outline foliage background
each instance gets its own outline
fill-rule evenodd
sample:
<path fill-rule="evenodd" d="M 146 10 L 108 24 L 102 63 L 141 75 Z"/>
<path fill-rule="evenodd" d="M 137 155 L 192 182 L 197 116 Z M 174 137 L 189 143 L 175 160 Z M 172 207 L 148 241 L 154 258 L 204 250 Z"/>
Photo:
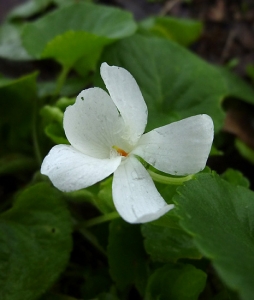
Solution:
<path fill-rule="evenodd" d="M 254 161 L 253 122 L 254 35 L 253 31 L 254 7 L 251 1 L 140 1 L 124 1 L 31 0 L 6 12 L 11 3 L 1 0 L 2 24 L 0 30 L 0 213 L 0 299 L 6 300 L 145 299 L 192 299 L 253 299 L 254 289 L 253 281 L 254 249 L 253 231 L 254 223 L 253 165 Z M 116 217 L 111 194 L 112 177 L 88 189 L 70 193 L 62 193 L 53 188 L 48 179 L 39 173 L 41 161 L 54 144 L 67 143 L 62 126 L 63 113 L 66 107 L 74 102 L 76 94 L 90 86 L 103 86 L 98 72 L 102 61 L 128 69 L 137 80 L 149 109 L 149 119 L 147 131 L 194 114 L 207 113 L 213 118 L 216 135 L 207 168 L 192 180 L 179 187 L 157 184 L 157 188 L 168 203 L 175 203 L 177 208 L 156 221 L 141 225 L 131 225 Z"/>

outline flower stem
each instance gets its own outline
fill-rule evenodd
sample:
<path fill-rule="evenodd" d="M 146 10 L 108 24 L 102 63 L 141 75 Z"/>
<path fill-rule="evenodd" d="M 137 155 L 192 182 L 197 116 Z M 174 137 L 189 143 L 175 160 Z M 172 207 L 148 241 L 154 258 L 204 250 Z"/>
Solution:
<path fill-rule="evenodd" d="M 120 217 L 118 213 L 117 212 L 113 212 L 111 213 L 94 218 L 87 221 L 83 223 L 84 227 L 86 228 L 106 222 Z"/>
<path fill-rule="evenodd" d="M 33 145 L 36 158 L 38 165 L 41 165 L 42 161 L 42 156 L 39 143 L 38 134 L 37 122 L 38 106 L 38 98 L 34 99 L 33 117 L 32 118 L 32 133 Z"/>
<path fill-rule="evenodd" d="M 100 224 L 104 222 L 112 220 L 116 218 L 120 217 L 118 213 L 117 212 L 113 212 L 111 213 L 94 218 L 85 222 L 81 222 L 79 223 L 75 220 L 73 220 L 73 223 L 75 227 L 83 236 L 86 239 L 100 252 L 104 255 L 106 256 L 106 252 L 103 248 L 99 243 L 97 239 L 87 228 L 96 225 Z"/>
<path fill-rule="evenodd" d="M 177 185 L 181 185 L 185 182 L 192 179 L 194 176 L 194 174 L 189 175 L 184 177 L 170 177 L 158 174 L 148 169 L 149 170 L 147 170 L 154 181 L 159 182 L 165 184 Z"/>
<path fill-rule="evenodd" d="M 80 229 L 79 230 L 79 231 L 85 239 L 91 243 L 99 252 L 105 256 L 107 256 L 106 252 L 103 248 L 99 243 L 96 237 L 88 230 L 84 228 Z"/>
<path fill-rule="evenodd" d="M 102 246 L 100 244 L 97 239 L 95 235 L 86 228 L 79 223 L 76 219 L 72 218 L 74 228 L 79 231 L 80 234 L 89 242 L 102 254 L 105 256 L 107 256 L 106 252 Z"/>
<path fill-rule="evenodd" d="M 58 96 L 61 91 L 62 88 L 66 80 L 68 74 L 70 70 L 70 67 L 64 66 L 63 67 L 57 80 L 56 88 L 55 89 L 53 93 L 53 96 Z"/>

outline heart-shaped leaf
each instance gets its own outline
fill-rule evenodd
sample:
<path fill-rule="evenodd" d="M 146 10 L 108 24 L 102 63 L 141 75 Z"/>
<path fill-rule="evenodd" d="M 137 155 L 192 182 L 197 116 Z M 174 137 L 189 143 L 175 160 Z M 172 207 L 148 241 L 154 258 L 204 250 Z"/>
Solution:
<path fill-rule="evenodd" d="M 24 190 L 18 197 L 13 207 L 0 216 L 0 269 L 1 273 L 0 282 L 1 300 L 18 300 L 22 299 L 31 300 L 36 299 L 50 287 L 64 269 L 68 261 L 72 243 L 71 236 L 71 231 L 72 225 L 70 221 L 70 217 L 67 209 L 61 198 L 61 193 L 56 190 L 45 183 L 41 183 Z"/>
<path fill-rule="evenodd" d="M 225 71 L 212 66 L 183 47 L 169 40 L 158 38 L 146 37 L 139 35 L 135 35 L 118 42 L 112 46 L 108 47 L 102 60 L 107 62 L 111 65 L 121 66 L 125 68 L 134 76 L 140 87 L 149 110 L 149 115 L 147 131 L 157 127 L 165 125 L 177 119 L 180 119 L 194 115 L 206 113 L 212 117 L 215 125 L 215 131 L 217 131 L 223 126 L 224 112 L 221 104 L 223 100 L 231 95 L 236 96 L 245 101 L 254 103 L 254 90 L 239 79 L 236 81 L 234 76 Z M 235 87 L 232 91 L 233 84 Z"/>
<path fill-rule="evenodd" d="M 112 40 L 122 38 L 133 34 L 136 29 L 136 24 L 133 19 L 131 14 L 118 9 L 84 2 L 64 6 L 50 13 L 36 21 L 26 24 L 23 31 L 22 36 L 23 45 L 33 57 L 40 58 L 42 54 L 45 49 L 48 43 L 58 36 L 70 31 L 82 31 Z M 73 48 L 74 54 L 77 49 Z M 54 46 L 49 46 L 55 48 L 55 43 Z M 65 54 L 61 53 L 59 54 L 63 55 Z"/>
<path fill-rule="evenodd" d="M 251 191 L 241 186 L 235 186 L 221 179 L 218 175 L 204 174 L 196 175 L 196 179 L 190 181 L 178 189 L 179 195 L 174 197 L 176 204 L 176 210 L 181 219 L 181 224 L 186 231 L 193 236 L 195 244 L 202 254 L 212 260 L 214 267 L 223 281 L 232 289 L 239 292 L 241 298 L 247 300 L 252 299 L 254 292 L 253 278 L 254 252 L 254 240 L 253 236 L 254 228 L 254 193 Z"/>

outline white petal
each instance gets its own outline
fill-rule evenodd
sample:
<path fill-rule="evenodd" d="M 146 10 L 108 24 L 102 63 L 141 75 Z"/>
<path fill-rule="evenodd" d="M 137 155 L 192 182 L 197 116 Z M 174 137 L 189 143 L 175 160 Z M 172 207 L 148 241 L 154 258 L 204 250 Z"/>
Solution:
<path fill-rule="evenodd" d="M 74 105 L 68 107 L 64 114 L 64 127 L 67 138 L 73 147 L 85 154 L 99 158 L 109 158 L 111 148 L 115 145 L 123 149 L 128 152 L 126 145 L 122 143 L 121 135 L 123 135 L 124 123 L 118 112 L 118 111 L 112 100 L 106 92 L 99 88 L 92 88 L 83 91 L 79 94 Z"/>
<path fill-rule="evenodd" d="M 121 156 L 111 159 L 100 159 L 91 157 L 84 154 L 78 151 L 71 146 L 67 145 L 58 145 L 53 147 L 47 156 L 45 157 L 41 167 L 41 173 L 48 176 L 52 182 L 55 187 L 62 191 L 68 192 L 78 190 L 92 185 L 101 180 L 105 178 L 114 172 L 121 162 Z"/>
<path fill-rule="evenodd" d="M 143 133 L 145 129 L 147 122 L 147 107 L 140 90 L 134 78 L 128 71 L 123 68 L 118 67 L 114 66 L 110 66 L 106 63 L 101 64 L 101 75 L 108 90 L 112 99 L 120 112 L 120 113 L 129 129 L 129 136 L 130 142 L 134 145 L 138 140 Z"/>
<path fill-rule="evenodd" d="M 157 190 L 150 176 L 142 164 L 134 157 L 131 156 L 124 160 L 114 173 L 113 182 L 113 198 L 115 206 L 120 215 L 129 223 L 142 223 L 152 221 L 158 218 L 174 207 L 174 205 L 168 205 L 161 196 Z"/>
<path fill-rule="evenodd" d="M 132 153 L 137 154 L 150 164 L 159 170 L 174 175 L 184 175 L 197 173 L 204 168 L 210 151 L 213 139 L 214 133 L 213 120 L 207 115 L 204 114 L 191 117 L 185 119 L 153 130 L 142 136 L 137 146 Z"/>

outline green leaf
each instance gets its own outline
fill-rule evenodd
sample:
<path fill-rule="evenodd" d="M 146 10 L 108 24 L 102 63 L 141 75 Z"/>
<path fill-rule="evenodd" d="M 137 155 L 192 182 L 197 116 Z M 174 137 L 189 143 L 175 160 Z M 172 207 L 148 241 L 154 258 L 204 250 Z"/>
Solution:
<path fill-rule="evenodd" d="M 73 98 L 61 97 L 56 103 L 56 107 L 60 108 L 62 111 L 66 111 L 64 110 L 69 106 L 74 104 L 76 99 L 77 98 Z"/>
<path fill-rule="evenodd" d="M 60 92 L 60 95 L 66 97 L 75 97 L 75 98 L 72 104 L 75 102 L 76 98 L 77 95 L 86 87 L 90 84 L 89 77 L 85 79 L 80 77 L 69 77 L 71 78 L 67 78 Z M 70 103 L 69 105 L 71 105 Z"/>
<path fill-rule="evenodd" d="M 188 46 L 198 39 L 202 31 L 202 23 L 199 21 L 169 17 L 151 17 L 144 20 L 140 23 L 141 28 L 148 30 L 153 34 L 157 36 L 172 40 L 184 46 Z"/>
<path fill-rule="evenodd" d="M 98 36 L 94 34 L 82 31 L 69 31 L 57 36 L 47 44 L 41 56 L 43 58 L 53 58 L 66 67 L 72 67 L 77 61 L 83 57 L 85 57 L 85 61 L 88 66 L 86 66 L 87 71 L 94 68 L 99 58 L 104 46 L 113 42 L 110 39 L 103 37 Z"/>
<path fill-rule="evenodd" d="M 118 300 L 117 296 L 115 295 L 114 295 L 107 293 L 102 293 L 104 294 L 100 294 L 97 299 L 100 300 Z"/>
<path fill-rule="evenodd" d="M 62 110 L 58 107 L 56 106 L 52 106 L 46 105 L 41 109 L 40 114 L 43 118 L 43 123 L 46 124 L 44 128 L 44 131 L 47 137 L 49 137 L 54 143 L 59 144 L 69 144 L 69 143 L 65 135 L 65 133 L 63 127 L 63 114 Z"/>
<path fill-rule="evenodd" d="M 71 238 L 71 225 L 69 213 L 61 199 L 61 194 L 47 184 L 40 183 L 25 190 L 18 196 L 13 207 L 0 216 L 0 237 L 1 241 L 0 252 L 0 267 L 1 275 L 0 280 L 1 300 L 18 300 L 22 299 L 31 300 L 36 299 L 50 287 L 64 269 L 68 261 L 72 243 Z"/>
<path fill-rule="evenodd" d="M 90 269 L 88 267 L 85 271 L 84 278 L 85 276 L 85 282 L 81 288 L 81 292 L 83 300 L 84 299 L 98 299 L 98 295 L 106 291 L 110 290 L 110 286 L 112 285 L 112 281 L 108 273 L 108 269 L 105 267 L 101 266 L 100 269 L 96 270 L 94 268 Z"/>
<path fill-rule="evenodd" d="M 65 133 L 62 125 L 61 125 L 57 123 L 50 123 L 50 124 L 46 126 L 44 131 L 47 136 L 56 144 L 69 144 L 69 143 L 66 137 L 65 138 Z"/>
<path fill-rule="evenodd" d="M 22 38 L 23 43 L 28 52 L 33 56 L 37 58 L 40 58 L 48 43 L 58 36 L 70 31 L 82 31 L 102 37 L 110 39 L 119 39 L 133 34 L 136 29 L 136 25 L 131 14 L 118 9 L 89 3 L 83 3 L 81 2 L 59 8 L 59 9 L 50 13 L 36 21 L 28 24 L 24 27 Z M 72 41 L 75 45 L 77 43 Z"/>
<path fill-rule="evenodd" d="M 10 152 L 8 151 L 16 152 L 29 151 L 31 146 L 32 116 L 36 98 L 36 81 L 37 73 L 33 73 L 14 80 L 10 80 L 0 79 L 0 136 L 1 148 L 0 153 L 5 151 Z"/>
<path fill-rule="evenodd" d="M 30 157 L 19 154 L 9 154 L 0 158 L 0 175 L 9 174 L 13 174 L 17 173 L 24 171 L 29 171 L 34 170 L 37 166 L 35 159 Z"/>
<path fill-rule="evenodd" d="M 60 7 L 68 5 L 73 4 L 73 0 L 53 0 L 54 4 L 58 5 Z M 93 2 L 93 0 L 79 0 L 79 2 Z"/>
<path fill-rule="evenodd" d="M 44 295 L 38 300 L 79 300 L 76 298 L 74 298 L 70 296 L 58 294 L 50 293 L 48 293 Z"/>
<path fill-rule="evenodd" d="M 223 151 L 219 150 L 214 146 L 216 145 L 212 145 L 212 147 L 209 155 L 212 156 L 222 156 L 223 155 Z"/>
<path fill-rule="evenodd" d="M 254 250 L 254 241 L 253 237 L 254 223 L 254 195 L 252 191 L 240 186 L 235 186 L 221 179 L 218 175 L 204 174 L 198 174 L 195 179 L 188 182 L 183 186 L 179 187 L 178 191 L 179 195 L 175 197 L 177 213 L 181 219 L 181 224 L 186 231 L 193 236 L 195 244 L 202 254 L 212 260 L 214 267 L 223 281 L 231 288 L 239 293 L 242 299 L 252 299 L 254 292 L 253 280 Z"/>
<path fill-rule="evenodd" d="M 97 207 L 102 213 L 107 214 L 112 212 L 115 211 L 115 207 L 113 202 L 112 191 L 112 176 L 108 178 L 100 183 L 100 187 L 99 191 L 98 196 L 95 203 Z"/>
<path fill-rule="evenodd" d="M 253 87 L 246 82 L 240 79 L 238 76 L 231 72 L 226 69 L 227 68 L 216 67 L 216 68 L 220 75 L 223 79 L 230 96 L 241 99 L 248 103 L 253 104 L 254 104 L 253 91 Z"/>
<path fill-rule="evenodd" d="M 161 195 L 165 200 L 168 204 L 172 204 L 173 202 L 173 200 L 172 199 L 176 192 L 178 186 L 176 185 L 162 184 L 164 183 L 155 182 L 156 187 L 159 192 Z M 161 174 L 165 176 L 165 173 L 162 172 L 158 172 L 158 170 L 154 169 L 155 173 L 157 173 Z"/>
<path fill-rule="evenodd" d="M 54 106 L 46 105 L 41 109 L 40 113 L 47 122 L 55 121 L 60 124 L 62 125 L 63 121 L 63 113 L 60 108 Z"/>
<path fill-rule="evenodd" d="M 116 283 L 118 288 L 122 290 L 135 284 L 142 296 L 146 284 L 147 272 L 147 268 L 146 261 L 145 252 L 143 248 L 142 237 L 140 231 L 140 227 L 137 225 L 132 225 L 125 222 L 121 219 L 117 219 L 112 221 L 110 225 L 110 229 L 108 249 L 108 257 L 110 269 L 110 273 L 113 279 Z"/>
<path fill-rule="evenodd" d="M 65 97 L 70 96 L 77 96 L 80 91 L 83 90 L 87 83 L 84 79 L 85 78 L 77 77 L 71 77 L 66 79 L 62 88 L 61 87 L 60 95 Z M 38 82 L 38 94 L 41 98 L 54 95 L 54 94 L 56 87 L 56 82 L 54 81 L 45 81 L 43 82 Z"/>
<path fill-rule="evenodd" d="M 53 0 L 30 0 L 16 7 L 12 10 L 8 16 L 8 19 L 11 20 L 17 18 L 28 18 L 40 13 L 41 12 L 45 11 L 49 5 L 53 3 Z"/>
<path fill-rule="evenodd" d="M 246 73 L 253 81 L 254 79 L 254 65 L 252 64 L 248 64 L 246 67 Z"/>
<path fill-rule="evenodd" d="M 232 95 L 229 84 L 230 78 L 225 78 L 222 72 L 193 54 L 186 49 L 171 41 L 159 38 L 149 38 L 138 35 L 133 36 L 122 40 L 111 46 L 107 47 L 102 60 L 107 62 L 111 65 L 117 65 L 125 68 L 133 75 L 140 87 L 145 100 L 148 106 L 149 114 L 147 131 L 157 127 L 165 125 L 172 122 L 173 116 L 180 119 L 194 115 L 205 113 L 211 116 L 214 122 L 216 132 L 222 127 L 225 114 L 221 105 L 224 98 Z M 247 84 L 243 84 L 239 77 L 237 81 L 233 83 L 241 85 L 241 91 L 238 95 L 243 101 L 250 101 L 250 94 L 254 100 L 254 92 Z"/>
<path fill-rule="evenodd" d="M 237 186 L 239 185 L 247 188 L 251 185 L 250 184 L 249 180 L 245 177 L 243 175 L 240 171 L 229 168 L 221 175 L 221 177 L 230 183 Z"/>
<path fill-rule="evenodd" d="M 163 225 L 159 225 L 162 221 L 159 223 L 153 222 L 142 225 L 142 233 L 145 238 L 144 244 L 147 252 L 151 257 L 153 261 L 168 262 L 174 262 L 181 258 L 200 259 L 201 257 L 200 253 L 196 248 L 193 243 L 192 237 L 183 230 L 178 224 L 178 220 L 174 222 L 175 216 L 168 213 L 167 215 L 167 219 L 164 217 Z M 169 220 L 171 216 L 174 220 Z"/>
<path fill-rule="evenodd" d="M 22 27 L 22 25 L 17 25 L 11 24 L 5 23 L 7 24 L 3 24 L 0 28 L 0 57 L 13 60 L 31 60 L 32 58 L 27 52 L 25 48 L 23 47 L 21 39 L 20 34 Z"/>
<path fill-rule="evenodd" d="M 103 293 L 99 295 L 98 295 L 97 299 L 100 300 L 119 300 L 119 299 L 116 295 L 108 293 Z"/>
<path fill-rule="evenodd" d="M 149 279 L 148 285 L 146 291 L 145 300 L 158 300 L 156 299 L 165 300 L 197 300 L 199 295 L 203 290 L 205 286 L 206 280 L 206 274 L 202 271 L 198 269 L 191 265 L 174 264 L 167 264 L 161 268 L 156 270 Z"/>
<path fill-rule="evenodd" d="M 246 159 L 253 164 L 254 164 L 254 150 L 248 146 L 242 141 L 240 139 L 236 139 L 235 141 L 235 145 L 240 154 Z"/>

